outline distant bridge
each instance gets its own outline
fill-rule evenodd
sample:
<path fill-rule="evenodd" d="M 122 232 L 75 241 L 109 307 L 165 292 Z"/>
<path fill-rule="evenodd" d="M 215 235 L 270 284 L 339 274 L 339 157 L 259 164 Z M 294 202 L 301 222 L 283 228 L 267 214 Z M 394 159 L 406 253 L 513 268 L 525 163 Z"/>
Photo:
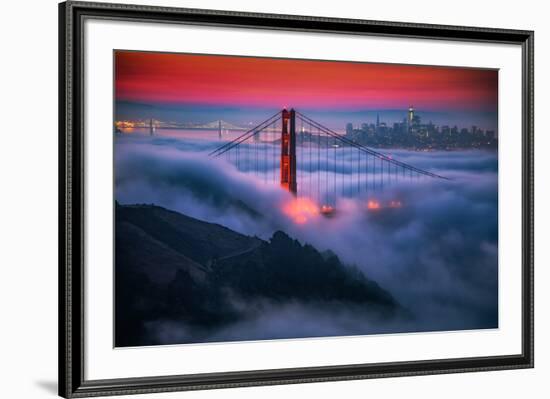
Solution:
<path fill-rule="evenodd" d="M 216 130 L 220 129 L 223 130 L 246 130 L 246 128 L 240 127 L 223 120 L 217 120 L 202 125 L 194 126 L 195 129 Z"/>
<path fill-rule="evenodd" d="M 223 157 L 241 171 L 254 174 L 267 183 L 276 183 L 296 196 L 307 198 L 315 202 L 323 212 L 330 213 L 335 209 L 338 197 L 359 198 L 372 198 L 373 194 L 388 186 L 405 180 L 410 181 L 421 179 L 436 179 L 449 180 L 445 177 L 411 165 L 362 145 L 326 127 L 297 111 L 283 109 L 263 122 L 234 139 L 225 143 L 208 155 L 215 157 Z"/>

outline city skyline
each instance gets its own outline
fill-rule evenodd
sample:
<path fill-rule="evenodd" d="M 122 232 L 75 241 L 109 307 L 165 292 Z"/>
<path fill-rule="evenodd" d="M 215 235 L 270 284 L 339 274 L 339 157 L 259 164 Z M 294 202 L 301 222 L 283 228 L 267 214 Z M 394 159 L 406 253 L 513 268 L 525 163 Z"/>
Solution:
<path fill-rule="evenodd" d="M 474 124 L 467 127 L 449 124 L 434 124 L 432 120 L 426 121 L 411 104 L 401 121 L 385 122 L 378 111 L 374 122 L 363 122 L 357 125 L 347 121 L 343 129 L 334 130 L 350 140 L 368 147 L 379 148 L 405 148 L 417 150 L 442 150 L 477 149 L 496 149 L 498 145 L 498 131 L 482 128 Z M 218 130 L 219 139 L 222 140 L 222 131 L 243 131 L 251 129 L 250 125 L 235 125 L 230 122 L 220 119 L 208 123 L 163 121 L 151 118 L 135 120 L 115 120 L 115 133 L 135 132 L 135 128 L 148 129 L 151 133 L 155 129 L 179 129 Z M 306 134 L 311 140 L 311 132 L 304 131 L 303 127 L 298 129 L 301 135 Z M 305 142 L 304 138 L 299 139 Z"/>
<path fill-rule="evenodd" d="M 179 127 L 198 125 L 204 125 L 222 120 L 236 127 L 244 128 L 258 121 L 235 121 L 234 118 L 227 118 L 231 120 L 213 116 L 209 119 L 200 118 L 192 119 L 177 118 L 167 119 L 158 118 L 149 116 L 156 113 L 153 111 L 145 111 L 134 116 L 121 113 L 120 117 L 115 119 L 115 123 L 124 123 L 129 122 L 139 124 L 148 124 L 151 118 L 155 120 L 159 127 Z M 365 124 L 374 124 L 379 120 L 380 124 L 390 126 L 396 123 L 401 123 L 407 114 L 407 109 L 399 110 L 372 110 L 364 111 L 365 117 L 355 117 L 353 121 L 346 120 L 344 123 L 336 126 L 335 130 L 342 133 L 346 133 L 346 125 L 351 122 L 353 127 L 358 129 Z M 456 127 L 460 129 L 466 128 L 467 129 L 475 126 L 483 130 L 494 130 L 493 128 L 478 124 L 474 121 L 464 121 L 456 123 L 446 121 L 443 115 L 433 118 L 433 113 L 425 112 L 428 116 L 432 115 L 432 117 L 425 118 L 424 114 L 415 109 L 415 113 L 423 115 L 422 119 L 436 126 L 441 126 Z"/>

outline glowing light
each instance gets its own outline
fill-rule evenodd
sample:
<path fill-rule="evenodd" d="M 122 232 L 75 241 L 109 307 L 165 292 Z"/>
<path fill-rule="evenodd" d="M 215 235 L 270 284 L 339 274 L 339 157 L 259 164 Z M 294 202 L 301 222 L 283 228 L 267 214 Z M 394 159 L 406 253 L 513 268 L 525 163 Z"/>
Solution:
<path fill-rule="evenodd" d="M 314 217 L 319 214 L 319 209 L 317 205 L 311 200 L 307 198 L 295 198 L 289 202 L 284 205 L 282 209 L 284 213 L 292 219 L 295 223 L 300 224 L 304 224 Z"/>
<path fill-rule="evenodd" d="M 369 200 L 367 204 L 367 208 L 370 210 L 376 210 L 381 208 L 381 207 L 380 203 L 376 200 Z"/>
<path fill-rule="evenodd" d="M 389 207 L 392 208 L 401 208 L 402 204 L 401 201 L 396 200 L 392 200 L 391 202 L 390 200 Z"/>
<path fill-rule="evenodd" d="M 321 213 L 324 215 L 331 215 L 334 211 L 334 207 L 333 207 L 329 205 L 322 205 L 321 208 Z"/>
<path fill-rule="evenodd" d="M 135 123 L 130 121 L 116 121 L 115 124 L 117 128 L 133 128 L 135 127 Z"/>

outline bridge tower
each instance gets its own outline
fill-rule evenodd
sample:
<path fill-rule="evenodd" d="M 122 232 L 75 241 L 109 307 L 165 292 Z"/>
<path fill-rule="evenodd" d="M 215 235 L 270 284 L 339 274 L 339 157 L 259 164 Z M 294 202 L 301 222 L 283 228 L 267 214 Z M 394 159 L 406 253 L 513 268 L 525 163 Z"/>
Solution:
<path fill-rule="evenodd" d="M 283 109 L 282 114 L 281 151 L 280 170 L 280 182 L 281 186 L 295 195 L 297 194 L 296 163 L 296 143 L 295 120 L 295 113 L 294 109 L 289 110 Z"/>
<path fill-rule="evenodd" d="M 150 136 L 153 136 L 155 134 L 155 130 L 156 130 L 153 118 L 150 118 L 149 125 L 149 132 Z"/>

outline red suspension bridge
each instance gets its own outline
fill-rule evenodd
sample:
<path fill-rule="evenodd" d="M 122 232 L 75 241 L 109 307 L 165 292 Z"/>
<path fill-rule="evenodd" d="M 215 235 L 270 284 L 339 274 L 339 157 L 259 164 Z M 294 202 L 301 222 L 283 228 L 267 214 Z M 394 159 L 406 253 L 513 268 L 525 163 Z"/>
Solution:
<path fill-rule="evenodd" d="M 360 144 L 355 141 L 328 128 L 297 111 L 284 109 L 234 139 L 227 142 L 209 154 L 213 157 L 220 157 L 235 165 L 239 171 L 252 174 L 267 183 L 277 183 L 298 198 L 305 198 L 312 201 L 324 213 L 330 213 L 335 209 L 339 198 L 358 198 L 368 200 L 369 206 L 376 207 L 380 205 L 372 200 L 384 188 L 401 182 L 422 179 L 447 179 L 446 177 L 418 168 Z"/>

